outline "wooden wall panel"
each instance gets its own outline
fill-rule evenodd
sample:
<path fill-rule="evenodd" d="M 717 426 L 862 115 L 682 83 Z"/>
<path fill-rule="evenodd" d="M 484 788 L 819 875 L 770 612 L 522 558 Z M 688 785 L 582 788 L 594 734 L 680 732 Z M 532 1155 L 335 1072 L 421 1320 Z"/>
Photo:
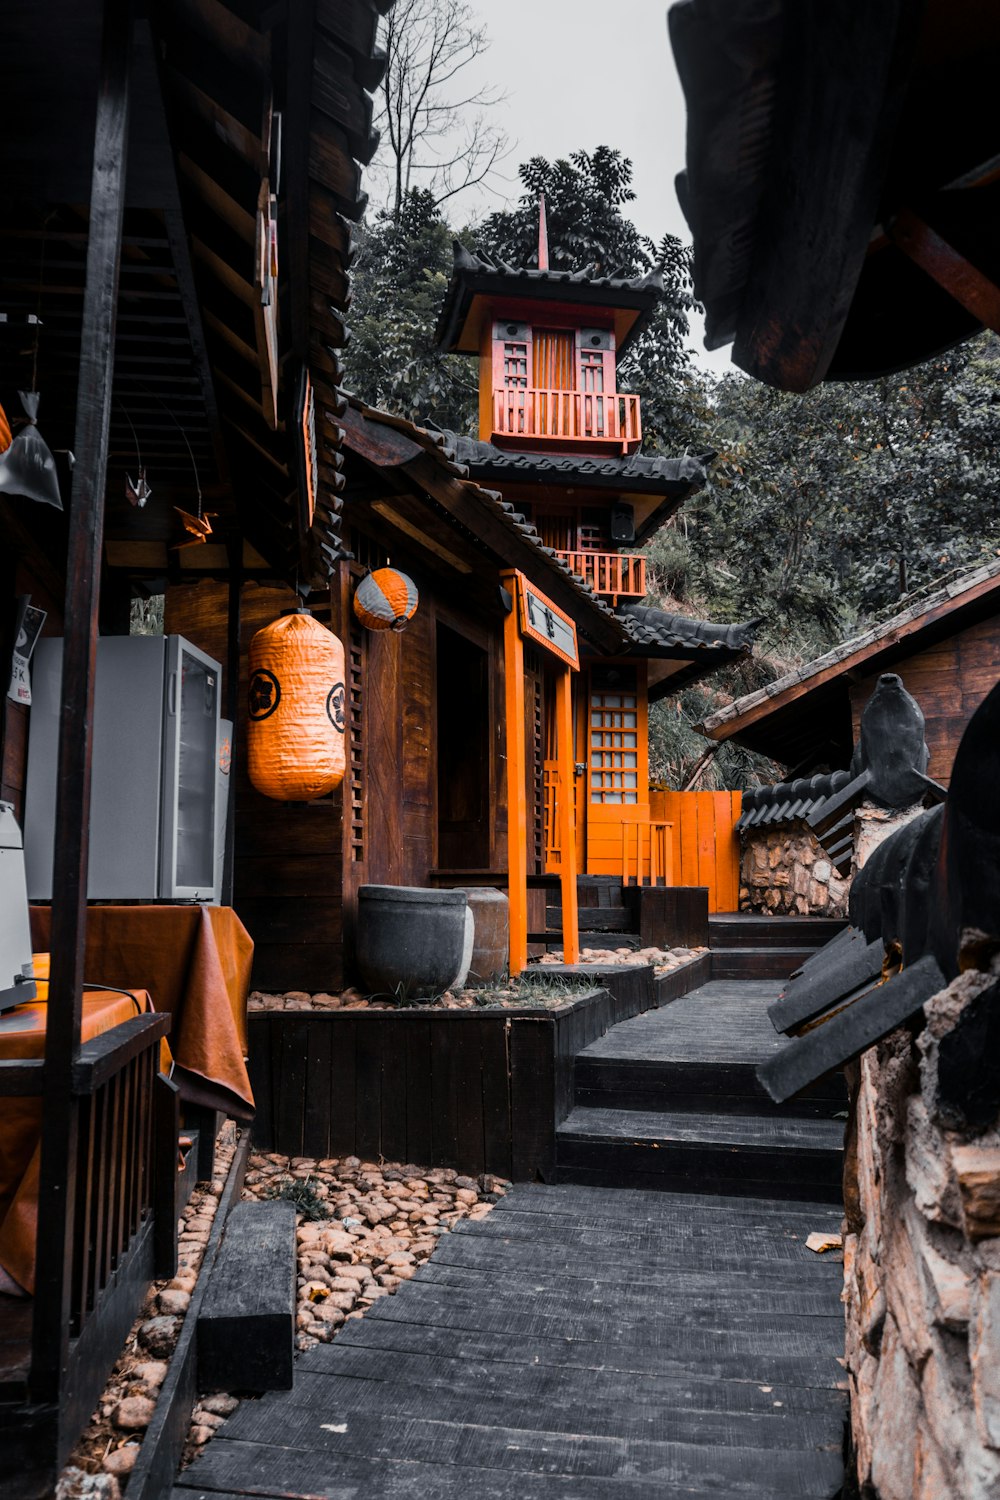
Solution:
<path fill-rule="evenodd" d="M 891 670 L 899 675 L 908 691 L 915 697 L 926 717 L 926 740 L 930 751 L 929 775 L 947 786 L 957 748 L 969 718 L 1000 678 L 1000 616 L 979 623 L 894 664 Z M 861 715 L 881 675 L 877 671 L 851 685 L 850 694 L 855 741 L 858 735 Z"/>
<path fill-rule="evenodd" d="M 253 987 L 274 991 L 298 989 L 312 992 L 341 989 L 343 982 L 342 858 L 342 819 L 339 793 L 310 803 L 283 803 L 262 796 L 252 786 L 247 775 L 244 706 L 247 682 L 247 652 L 254 632 L 296 606 L 296 596 L 286 587 L 248 583 L 242 591 L 240 713 L 234 734 L 235 817 L 234 907 L 255 942 Z M 223 663 L 223 702 L 226 690 L 228 587 L 221 583 L 203 582 L 167 589 L 164 629 L 184 636 Z"/>
<path fill-rule="evenodd" d="M 738 911 L 740 847 L 734 826 L 741 812 L 742 793 L 737 791 L 705 792 L 650 791 L 651 815 L 655 821 L 671 822 L 674 860 L 673 883 L 678 886 L 704 886 L 708 888 L 710 913 Z"/>

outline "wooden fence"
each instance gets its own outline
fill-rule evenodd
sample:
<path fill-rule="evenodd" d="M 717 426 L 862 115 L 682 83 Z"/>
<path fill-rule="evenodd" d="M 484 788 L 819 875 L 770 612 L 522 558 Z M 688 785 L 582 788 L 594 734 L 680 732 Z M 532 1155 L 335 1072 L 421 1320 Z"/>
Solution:
<path fill-rule="evenodd" d="M 741 812 L 742 793 L 738 791 L 701 791 L 681 792 L 650 789 L 650 814 L 652 819 L 672 824 L 672 883 L 681 886 L 705 886 L 709 889 L 709 913 L 738 911 L 740 850 L 739 837 L 733 830 Z"/>

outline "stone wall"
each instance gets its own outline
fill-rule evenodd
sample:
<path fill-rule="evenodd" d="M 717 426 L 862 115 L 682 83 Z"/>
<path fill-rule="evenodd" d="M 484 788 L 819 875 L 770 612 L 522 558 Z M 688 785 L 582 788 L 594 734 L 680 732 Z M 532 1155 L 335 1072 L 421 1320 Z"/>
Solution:
<path fill-rule="evenodd" d="M 849 882 L 841 878 L 812 833 L 802 822 L 771 830 L 752 831 L 742 839 L 740 910 L 775 915 L 810 915 L 836 917 L 846 915 Z"/>
<path fill-rule="evenodd" d="M 849 1131 L 846 1172 L 845 1301 L 852 1422 L 862 1496 L 888 1500 L 993 1500 L 1000 1495 L 1000 1133 L 995 1122 L 996 1096 L 993 996 L 975 999 L 997 983 L 996 973 L 970 968 L 925 1007 L 927 1026 L 916 1041 L 908 1028 L 898 1030 L 852 1065 L 853 1118 Z M 956 1067 L 962 1096 L 971 1100 L 977 1124 L 968 1124 L 969 1105 L 954 1104 Z M 965 962 L 981 958 L 972 950 Z"/>

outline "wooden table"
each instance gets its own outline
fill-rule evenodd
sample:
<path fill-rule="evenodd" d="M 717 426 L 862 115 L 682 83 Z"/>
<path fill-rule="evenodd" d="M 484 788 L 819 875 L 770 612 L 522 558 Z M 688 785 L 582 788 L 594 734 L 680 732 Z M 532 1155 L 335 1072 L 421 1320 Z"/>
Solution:
<path fill-rule="evenodd" d="M 245 1062 L 247 1052 L 246 1005 L 254 943 L 232 908 L 202 905 L 92 905 L 87 908 L 85 969 L 87 981 L 130 989 L 138 985 L 149 989 L 155 1009 L 171 1014 L 170 1044 L 175 1064 L 172 1076 L 187 1103 L 224 1112 L 242 1121 L 253 1119 L 254 1101 Z M 49 949 L 50 907 L 31 907 L 32 944 L 36 952 Z"/>

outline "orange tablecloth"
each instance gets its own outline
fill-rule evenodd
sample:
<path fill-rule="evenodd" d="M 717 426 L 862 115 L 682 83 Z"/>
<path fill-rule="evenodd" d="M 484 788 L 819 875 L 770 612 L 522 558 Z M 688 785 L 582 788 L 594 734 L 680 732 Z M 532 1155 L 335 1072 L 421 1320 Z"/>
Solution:
<path fill-rule="evenodd" d="M 172 1014 L 170 1044 L 175 1062 L 173 1077 L 186 1101 L 225 1111 L 240 1120 L 253 1119 L 254 1103 L 245 1061 L 247 1050 L 246 1005 L 254 943 L 231 907 L 189 905 L 88 906 L 85 947 L 85 976 L 89 983 L 148 989 L 155 1009 Z M 50 907 L 31 907 L 32 944 L 36 951 L 49 950 Z"/>
<path fill-rule="evenodd" d="M 34 1282 L 42 1109 L 41 1098 L 17 1097 L 4 1099 L 0 1133 L 0 1265 L 22 1287 L 33 1293 Z M 35 1001 L 15 1008 L 0 1017 L 0 1061 L 37 1059 L 43 1057 L 48 1005 Z M 150 1009 L 148 993 L 136 990 L 136 1004 L 127 996 L 101 991 L 84 993 L 81 1038 L 85 1042 L 132 1018 L 140 1010 Z"/>

